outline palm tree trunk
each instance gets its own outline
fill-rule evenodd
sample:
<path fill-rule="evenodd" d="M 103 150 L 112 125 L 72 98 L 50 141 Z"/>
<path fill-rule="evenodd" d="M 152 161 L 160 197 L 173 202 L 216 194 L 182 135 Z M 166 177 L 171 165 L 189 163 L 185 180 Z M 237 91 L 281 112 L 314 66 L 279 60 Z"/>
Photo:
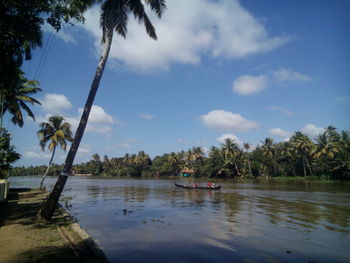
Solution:
<path fill-rule="evenodd" d="M 277 175 L 277 163 L 275 159 L 273 159 L 274 171 L 275 178 Z"/>
<path fill-rule="evenodd" d="M 311 167 L 307 158 L 305 158 L 306 162 L 310 172 L 311 176 L 313 176 L 313 171 L 312 173 Z"/>
<path fill-rule="evenodd" d="M 241 176 L 240 175 L 237 164 L 238 163 L 234 162 L 237 176 Z"/>
<path fill-rule="evenodd" d="M 113 36 L 113 29 L 109 29 L 106 34 L 107 35 L 104 50 L 97 67 L 96 71 L 90 90 L 79 125 L 76 132 L 74 140 L 71 146 L 67 156 L 65 162 L 63 170 L 59 176 L 57 181 L 54 187 L 47 200 L 39 211 L 36 220 L 39 221 L 43 219 L 50 220 L 52 217 L 57 205 L 59 199 L 66 182 L 71 172 L 71 168 L 73 164 L 74 160 L 76 154 L 87 124 L 89 116 L 95 97 L 97 91 L 99 86 L 100 81 L 102 77 L 105 65 L 108 58 Z"/>
<path fill-rule="evenodd" d="M 1 130 L 3 126 L 3 122 L 4 108 L 4 103 L 5 97 L 2 93 L 1 96 L 1 111 L 0 115 L 1 113 L 0 118 L 1 118 L 0 121 L 0 128 Z"/>
<path fill-rule="evenodd" d="M 295 170 L 296 169 L 294 169 L 292 164 L 290 164 L 290 166 L 292 170 L 294 176 L 296 177 L 297 176 Z"/>
<path fill-rule="evenodd" d="M 248 158 L 248 166 L 251 178 L 252 177 L 253 177 L 252 171 L 251 168 L 250 160 Z"/>
<path fill-rule="evenodd" d="M 304 173 L 304 177 L 306 177 L 306 171 L 305 162 L 305 158 L 303 155 L 303 167 Z"/>
<path fill-rule="evenodd" d="M 40 185 L 40 189 L 42 189 L 43 183 L 48 173 L 50 166 L 51 165 L 55 154 L 56 146 L 55 146 L 53 150 L 52 155 L 50 160 L 46 171 L 42 178 Z"/>

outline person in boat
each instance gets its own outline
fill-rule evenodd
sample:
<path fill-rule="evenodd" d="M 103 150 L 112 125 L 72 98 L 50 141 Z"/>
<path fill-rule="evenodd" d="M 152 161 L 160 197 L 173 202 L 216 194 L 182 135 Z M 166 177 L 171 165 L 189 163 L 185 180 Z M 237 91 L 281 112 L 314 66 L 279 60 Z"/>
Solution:
<path fill-rule="evenodd" d="M 197 183 L 194 183 L 193 186 L 195 188 L 197 188 L 198 187 Z"/>
<path fill-rule="evenodd" d="M 207 188 L 211 188 L 213 184 L 210 182 L 208 182 L 206 186 Z"/>

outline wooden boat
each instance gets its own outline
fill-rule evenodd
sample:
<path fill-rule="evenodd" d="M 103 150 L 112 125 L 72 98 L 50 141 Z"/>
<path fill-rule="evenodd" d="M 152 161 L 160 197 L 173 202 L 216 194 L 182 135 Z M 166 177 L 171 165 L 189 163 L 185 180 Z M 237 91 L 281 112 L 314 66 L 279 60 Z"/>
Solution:
<path fill-rule="evenodd" d="M 212 187 L 210 187 L 196 186 L 198 187 L 183 185 L 175 183 L 175 186 L 180 188 L 189 189 L 193 189 L 208 190 L 219 190 L 221 187 L 221 185 L 216 186 Z"/>

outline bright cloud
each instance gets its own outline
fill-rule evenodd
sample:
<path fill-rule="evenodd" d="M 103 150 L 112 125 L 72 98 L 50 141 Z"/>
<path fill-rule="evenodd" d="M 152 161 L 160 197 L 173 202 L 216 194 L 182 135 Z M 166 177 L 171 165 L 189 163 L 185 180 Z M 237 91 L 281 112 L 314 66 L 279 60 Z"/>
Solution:
<path fill-rule="evenodd" d="M 269 130 L 270 134 L 271 134 L 284 139 L 289 138 L 292 134 L 292 132 L 284 130 L 280 128 L 273 128 Z"/>
<path fill-rule="evenodd" d="M 51 156 L 51 154 L 47 154 L 43 152 L 37 152 L 31 151 L 27 151 L 26 153 L 25 151 L 24 157 L 26 158 L 30 158 L 45 159 L 49 159 Z"/>
<path fill-rule="evenodd" d="M 287 69 L 281 68 L 281 69 L 274 71 L 273 74 L 274 78 L 279 82 L 288 81 L 305 82 L 309 82 L 313 79 L 309 76 L 308 75 L 293 71 L 289 69 Z"/>
<path fill-rule="evenodd" d="M 243 145 L 243 142 L 235 135 L 231 133 L 226 133 L 228 134 L 224 134 L 217 138 L 216 140 L 221 143 L 224 143 L 226 138 L 232 139 L 239 145 L 241 145 L 239 146 Z"/>
<path fill-rule="evenodd" d="M 116 124 L 120 124 L 119 120 L 105 112 L 105 111 L 101 106 L 93 105 L 90 113 L 88 123 L 86 128 L 86 132 L 94 132 L 98 133 L 107 134 L 112 131 L 112 126 Z M 76 116 L 64 116 L 66 122 L 68 122 L 71 126 L 74 134 L 79 124 L 83 109 L 79 108 Z M 53 115 L 52 113 L 49 113 L 44 116 L 38 116 L 37 120 L 39 123 L 47 121 L 49 117 Z"/>
<path fill-rule="evenodd" d="M 219 130 L 235 131 L 242 132 L 258 128 L 258 123 L 244 118 L 239 114 L 234 113 L 222 110 L 214 110 L 205 115 L 200 116 L 201 121 L 207 126 L 214 129 Z"/>
<path fill-rule="evenodd" d="M 243 75 L 234 81 L 233 84 L 232 90 L 237 93 L 243 95 L 250 95 L 259 93 L 263 90 L 267 88 L 268 83 L 268 79 L 265 75 L 255 76 L 247 75 Z"/>
<path fill-rule="evenodd" d="M 41 101 L 42 110 L 47 113 L 56 114 L 61 113 L 61 112 L 71 108 L 72 106 L 71 102 L 63 95 L 61 94 L 46 94 L 42 100 Z"/>
<path fill-rule="evenodd" d="M 132 18 L 128 24 L 128 34 L 126 40 L 115 34 L 109 58 L 114 58 L 122 64 L 138 70 L 168 69 L 172 63 L 196 64 L 200 62 L 201 58 L 208 54 L 213 57 L 228 59 L 245 57 L 249 55 L 270 51 L 286 43 L 289 39 L 285 37 L 271 37 L 261 23 L 251 14 L 241 6 L 238 0 L 225 1 L 195 0 L 167 1 L 168 8 L 160 20 L 153 14 L 149 12 L 150 17 L 157 31 L 158 40 L 154 41 L 147 36 L 145 29 Z M 87 20 L 83 25 L 79 25 L 94 36 L 96 49 L 101 50 L 101 30 L 99 26 L 99 7 L 88 10 L 85 16 Z"/>
<path fill-rule="evenodd" d="M 177 141 L 182 144 L 187 144 L 188 142 L 189 141 L 183 138 L 178 138 Z"/>
<path fill-rule="evenodd" d="M 270 110 L 278 111 L 283 113 L 288 116 L 292 116 L 294 113 L 290 110 L 286 108 L 274 106 L 269 107 Z"/>
<path fill-rule="evenodd" d="M 149 120 L 156 118 L 154 117 L 156 116 L 146 113 L 141 113 L 139 116 L 144 119 Z"/>
<path fill-rule="evenodd" d="M 315 126 L 314 124 L 308 124 L 302 128 L 301 131 L 305 133 L 311 137 L 312 137 L 312 138 L 317 136 L 325 131 L 325 128 Z"/>
<path fill-rule="evenodd" d="M 91 153 L 91 146 L 87 144 L 80 144 L 78 150 L 77 155 L 80 156 L 84 156 Z"/>

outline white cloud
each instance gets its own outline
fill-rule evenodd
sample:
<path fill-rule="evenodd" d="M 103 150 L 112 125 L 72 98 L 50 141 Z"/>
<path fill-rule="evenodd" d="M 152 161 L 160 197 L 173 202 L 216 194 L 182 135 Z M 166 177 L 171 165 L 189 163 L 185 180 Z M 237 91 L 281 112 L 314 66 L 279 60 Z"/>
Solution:
<path fill-rule="evenodd" d="M 344 95 L 346 96 L 335 97 L 331 102 L 334 104 L 350 104 L 350 95 Z"/>
<path fill-rule="evenodd" d="M 205 115 L 200 116 L 200 118 L 205 125 L 211 128 L 218 130 L 236 131 L 240 132 L 247 131 L 249 130 L 258 128 L 258 123 L 244 118 L 239 114 L 234 113 L 222 110 L 214 110 Z"/>
<path fill-rule="evenodd" d="M 51 154 L 49 154 L 42 152 L 27 151 L 26 153 L 25 151 L 24 157 L 27 158 L 46 159 L 49 159 L 51 156 Z"/>
<path fill-rule="evenodd" d="M 45 94 L 44 98 L 41 101 L 42 106 L 42 110 L 47 113 L 56 114 L 60 113 L 65 110 L 70 109 L 72 106 L 71 102 L 63 95 L 61 94 Z"/>
<path fill-rule="evenodd" d="M 87 155 L 91 153 L 91 145 L 85 144 L 80 144 L 77 152 L 77 155 L 81 157 L 82 156 L 83 156 Z"/>
<path fill-rule="evenodd" d="M 233 83 L 233 85 L 232 90 L 237 93 L 243 95 L 250 95 L 259 93 L 263 90 L 267 88 L 268 84 L 268 79 L 265 75 L 255 76 L 247 75 L 243 75 L 236 79 Z"/>
<path fill-rule="evenodd" d="M 85 132 L 94 132 L 98 133 L 107 134 L 112 131 L 112 126 L 116 124 L 120 124 L 117 118 L 114 117 L 105 112 L 105 111 L 101 106 L 93 105 L 91 109 L 87 126 Z M 79 108 L 76 116 L 64 116 L 66 122 L 68 122 L 71 126 L 73 132 L 74 134 L 79 124 L 83 109 Z M 52 113 L 49 113 L 44 116 L 37 116 L 37 122 L 41 123 L 42 122 L 47 121 L 49 117 L 53 115 Z"/>
<path fill-rule="evenodd" d="M 107 113 L 105 111 L 101 106 L 93 105 L 90 113 L 88 123 L 86 129 L 87 132 L 93 132 L 105 134 L 110 133 L 112 130 L 112 125 L 116 124 L 120 124 L 118 120 Z M 75 118 L 70 118 L 72 126 L 74 125 L 75 128 L 79 127 L 78 126 L 83 109 L 79 107 L 78 111 L 79 115 Z"/>
<path fill-rule="evenodd" d="M 282 68 L 273 72 L 273 75 L 276 81 L 280 82 L 287 81 L 305 82 L 309 82 L 313 79 L 309 76 L 308 75 L 293 71 L 289 69 L 286 69 Z"/>
<path fill-rule="evenodd" d="M 285 139 L 291 136 L 292 134 L 292 132 L 284 130 L 280 128 L 273 128 L 269 130 L 270 134 L 274 135 L 281 138 Z"/>
<path fill-rule="evenodd" d="M 188 142 L 189 141 L 183 138 L 178 138 L 177 141 L 182 144 L 187 144 Z"/>
<path fill-rule="evenodd" d="M 228 134 L 224 134 L 217 138 L 216 140 L 221 143 L 225 143 L 225 139 L 230 138 L 228 139 L 233 139 L 238 145 L 242 146 L 243 144 L 243 142 L 235 135 L 231 133 L 226 133 Z"/>
<path fill-rule="evenodd" d="M 278 111 L 283 113 L 288 116 L 293 116 L 294 113 L 290 110 L 286 108 L 274 106 L 269 107 L 270 110 Z"/>
<path fill-rule="evenodd" d="M 302 128 L 301 131 L 313 138 L 317 136 L 325 131 L 325 128 L 321 127 L 318 127 L 313 124 L 308 124 Z"/>
<path fill-rule="evenodd" d="M 148 12 L 157 32 L 158 40 L 154 41 L 147 36 L 145 29 L 141 26 L 131 17 L 128 26 L 128 33 L 126 39 L 116 35 L 113 40 L 110 56 L 122 64 L 138 70 L 167 70 L 172 63 L 197 64 L 206 55 L 223 59 L 241 58 L 250 55 L 270 51 L 287 42 L 290 38 L 284 37 L 271 37 L 261 23 L 251 14 L 241 6 L 238 0 L 223 0 L 219 1 L 201 0 L 178 0 L 167 2 L 168 8 L 160 20 L 153 14 Z M 87 20 L 83 25 L 78 25 L 90 33 L 94 37 L 96 49 L 101 51 L 101 30 L 99 26 L 99 8 L 88 9 L 85 16 Z"/>
<path fill-rule="evenodd" d="M 149 120 L 156 118 L 154 117 L 156 116 L 146 113 L 141 113 L 139 116 L 144 119 Z"/>

